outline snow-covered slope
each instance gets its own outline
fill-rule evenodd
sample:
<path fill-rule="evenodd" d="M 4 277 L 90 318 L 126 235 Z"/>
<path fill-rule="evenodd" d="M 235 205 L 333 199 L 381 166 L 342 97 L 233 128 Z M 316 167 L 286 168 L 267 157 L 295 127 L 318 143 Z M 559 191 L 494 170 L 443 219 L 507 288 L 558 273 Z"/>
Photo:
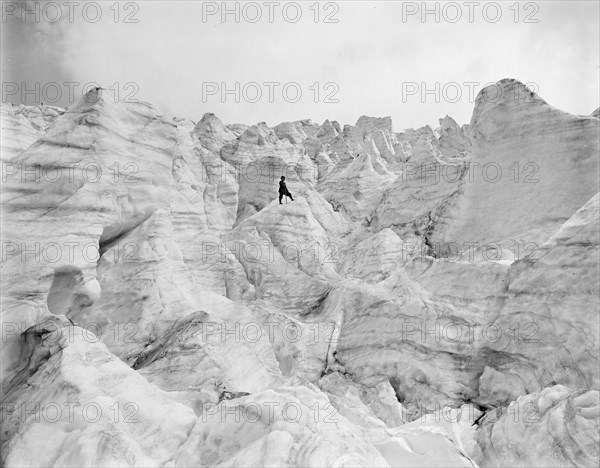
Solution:
<path fill-rule="evenodd" d="M 533 243 L 540 245 L 581 206 L 598 191 L 597 175 L 599 168 L 598 120 L 592 117 L 585 117 L 568 114 L 551 106 L 519 82 L 507 79 L 482 90 L 477 97 L 469 131 L 472 139 L 470 173 L 464 184 L 464 195 L 445 233 L 440 232 L 437 236 L 443 241 L 488 243 L 497 242 L 505 245 Z"/>
<path fill-rule="evenodd" d="M 227 125 L 208 112 L 197 121 L 164 118 L 148 103 L 117 103 L 100 88 L 69 109 L 2 106 L 2 273 L 2 463 L 7 466 L 469 466 L 594 465 L 598 460 L 598 283 L 599 227 L 597 118 L 570 115 L 553 108 L 512 79 L 497 83 L 504 97 L 493 103 L 481 92 L 470 125 L 460 126 L 447 115 L 436 130 L 427 127 L 395 133 L 390 118 L 361 117 L 355 125 L 305 120 L 277 125 Z M 295 201 L 277 202 L 278 181 L 283 174 Z M 503 176 L 490 183 L 496 162 Z"/>

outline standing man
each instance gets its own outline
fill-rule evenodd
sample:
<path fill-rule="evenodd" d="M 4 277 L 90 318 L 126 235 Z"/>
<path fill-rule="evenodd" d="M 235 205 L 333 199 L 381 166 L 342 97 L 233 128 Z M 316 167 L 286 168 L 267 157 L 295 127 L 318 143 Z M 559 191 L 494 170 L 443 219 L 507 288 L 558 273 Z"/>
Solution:
<path fill-rule="evenodd" d="M 282 197 L 284 196 L 288 196 L 293 202 L 294 200 L 285 183 L 285 177 L 281 175 L 281 179 L 279 183 L 279 204 L 282 204 Z"/>

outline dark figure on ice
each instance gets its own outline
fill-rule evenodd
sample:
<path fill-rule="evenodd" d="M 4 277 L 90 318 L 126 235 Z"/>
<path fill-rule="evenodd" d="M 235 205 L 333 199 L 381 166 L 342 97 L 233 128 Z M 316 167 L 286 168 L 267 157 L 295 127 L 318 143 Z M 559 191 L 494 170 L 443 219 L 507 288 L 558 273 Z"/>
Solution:
<path fill-rule="evenodd" d="M 279 204 L 282 204 L 282 197 L 285 196 L 289 197 L 293 202 L 294 200 L 285 183 L 285 177 L 281 175 L 281 179 L 279 183 Z"/>

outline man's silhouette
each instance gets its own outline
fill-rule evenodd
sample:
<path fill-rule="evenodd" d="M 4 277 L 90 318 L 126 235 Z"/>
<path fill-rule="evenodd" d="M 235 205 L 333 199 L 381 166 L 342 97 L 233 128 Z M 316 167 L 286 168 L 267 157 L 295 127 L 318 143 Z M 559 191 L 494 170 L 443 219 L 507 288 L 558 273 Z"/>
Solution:
<path fill-rule="evenodd" d="M 284 196 L 288 196 L 293 202 L 294 200 L 285 183 L 285 177 L 281 175 L 281 179 L 279 183 L 279 204 L 282 204 L 282 197 Z"/>

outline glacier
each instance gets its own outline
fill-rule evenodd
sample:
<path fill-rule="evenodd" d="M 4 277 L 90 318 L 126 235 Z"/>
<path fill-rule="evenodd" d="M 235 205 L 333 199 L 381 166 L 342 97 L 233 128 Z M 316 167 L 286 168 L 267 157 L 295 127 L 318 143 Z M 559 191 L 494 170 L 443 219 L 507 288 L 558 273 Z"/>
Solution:
<path fill-rule="evenodd" d="M 2 105 L 2 403 L 2 466 L 303 466 L 310 467 L 481 466 L 598 466 L 600 462 L 599 323 L 600 301 L 599 111 L 587 116 L 569 114 L 552 106 L 517 80 L 504 79 L 478 93 L 470 123 L 462 126 L 446 115 L 438 126 L 394 131 L 391 119 L 363 116 L 353 125 L 306 120 L 269 125 L 226 124 L 210 112 L 195 120 L 166 117 L 146 102 L 116 102 L 107 89 L 95 88 L 72 107 Z M 279 206 L 276 187 L 283 174 L 295 200 Z"/>

